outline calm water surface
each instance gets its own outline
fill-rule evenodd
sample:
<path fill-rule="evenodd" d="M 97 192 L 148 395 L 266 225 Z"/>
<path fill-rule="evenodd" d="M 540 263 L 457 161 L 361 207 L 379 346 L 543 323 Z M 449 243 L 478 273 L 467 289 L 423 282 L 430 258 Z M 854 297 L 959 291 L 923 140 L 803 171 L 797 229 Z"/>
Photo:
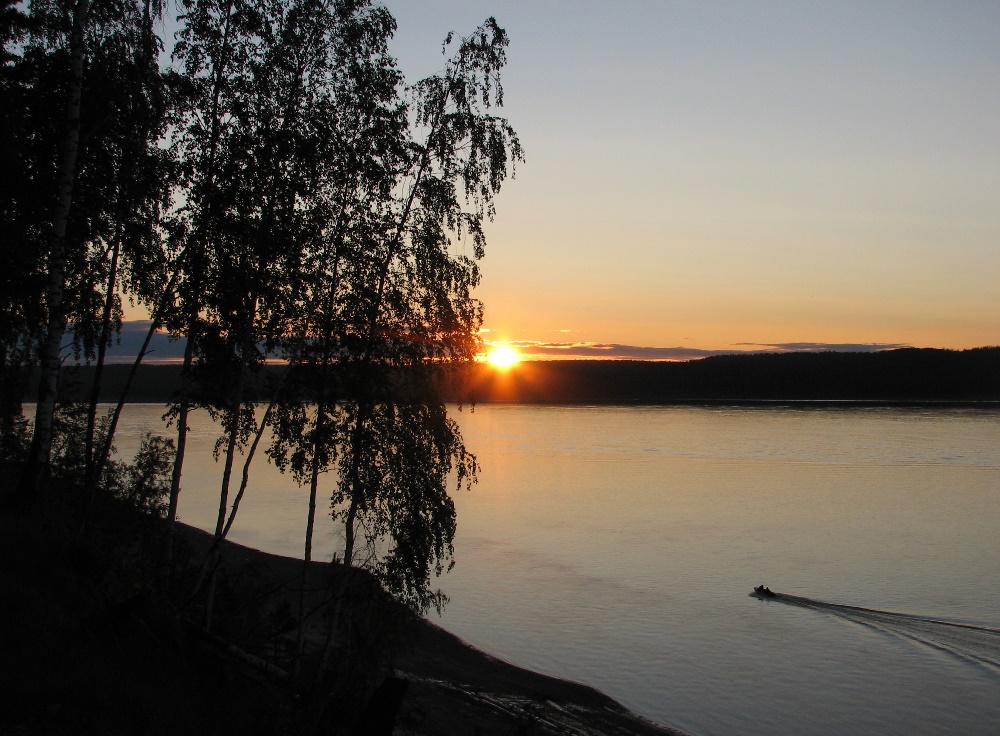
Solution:
<path fill-rule="evenodd" d="M 975 641 L 955 646 L 905 619 L 854 618 L 746 597 L 756 583 L 806 598 L 1000 628 L 1000 412 L 983 410 L 631 407 L 556 407 L 486 405 L 456 415 L 482 466 L 479 485 L 458 497 L 457 567 L 440 581 L 451 601 L 440 623 L 474 645 L 519 665 L 594 685 L 646 717 L 698 734 L 996 734 L 1000 729 L 1000 645 Z M 277 553 L 300 556 L 307 496 L 289 480 L 262 463 L 255 471 L 231 539 Z M 204 528 L 214 526 L 220 470 L 210 455 L 217 432 L 204 417 L 197 419 L 181 504 L 182 520 Z M 141 430 L 159 425 L 160 406 L 129 406 L 118 447 L 133 452 Z M 319 550 L 327 556 L 341 545 L 339 532 L 329 520 L 320 532 Z"/>

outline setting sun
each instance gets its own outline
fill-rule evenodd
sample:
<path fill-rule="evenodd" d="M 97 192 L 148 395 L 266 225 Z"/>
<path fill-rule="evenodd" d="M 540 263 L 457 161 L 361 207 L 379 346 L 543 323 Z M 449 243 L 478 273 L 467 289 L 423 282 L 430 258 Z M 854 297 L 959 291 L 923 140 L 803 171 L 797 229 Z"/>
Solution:
<path fill-rule="evenodd" d="M 504 345 L 500 345 L 490 349 L 487 354 L 487 361 L 496 368 L 505 369 L 509 368 L 520 361 L 520 356 L 517 350 L 510 346 Z"/>

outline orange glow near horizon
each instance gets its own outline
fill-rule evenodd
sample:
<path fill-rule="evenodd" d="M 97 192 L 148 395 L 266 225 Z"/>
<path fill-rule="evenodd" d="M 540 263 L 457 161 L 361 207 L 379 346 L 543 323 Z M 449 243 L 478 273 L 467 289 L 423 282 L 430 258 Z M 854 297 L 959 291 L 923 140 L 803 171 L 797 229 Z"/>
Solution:
<path fill-rule="evenodd" d="M 501 370 L 507 370 L 521 361 L 520 353 L 514 348 L 508 345 L 495 345 L 488 350 L 486 357 L 487 362 L 494 367 Z"/>

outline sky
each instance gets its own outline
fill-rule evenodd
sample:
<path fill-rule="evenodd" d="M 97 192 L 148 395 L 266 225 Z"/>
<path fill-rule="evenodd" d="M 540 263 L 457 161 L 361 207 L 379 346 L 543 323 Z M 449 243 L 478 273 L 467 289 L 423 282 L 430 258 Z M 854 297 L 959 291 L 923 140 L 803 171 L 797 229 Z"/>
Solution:
<path fill-rule="evenodd" d="M 441 42 L 448 31 L 466 35 L 492 14 L 510 35 L 504 113 L 518 133 L 528 156 L 498 197 L 478 294 L 486 306 L 486 340 L 516 341 L 528 354 L 676 358 L 739 350 L 866 349 L 906 345 L 960 349 L 1000 344 L 1000 2 L 680 2 L 645 0 L 389 0 L 399 26 L 391 48 L 410 82 L 442 69 Z"/>

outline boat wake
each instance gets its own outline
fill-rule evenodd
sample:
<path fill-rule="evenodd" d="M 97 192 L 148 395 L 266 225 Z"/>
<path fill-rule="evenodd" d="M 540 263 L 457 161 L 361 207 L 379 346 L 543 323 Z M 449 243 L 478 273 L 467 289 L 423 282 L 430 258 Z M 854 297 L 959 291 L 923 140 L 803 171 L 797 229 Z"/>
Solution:
<path fill-rule="evenodd" d="M 961 623 L 928 617 L 833 603 L 781 593 L 776 593 L 766 598 L 753 594 L 751 596 L 828 613 L 844 620 L 869 627 L 917 644 L 933 648 L 987 668 L 995 674 L 1000 675 L 1000 629 Z"/>

